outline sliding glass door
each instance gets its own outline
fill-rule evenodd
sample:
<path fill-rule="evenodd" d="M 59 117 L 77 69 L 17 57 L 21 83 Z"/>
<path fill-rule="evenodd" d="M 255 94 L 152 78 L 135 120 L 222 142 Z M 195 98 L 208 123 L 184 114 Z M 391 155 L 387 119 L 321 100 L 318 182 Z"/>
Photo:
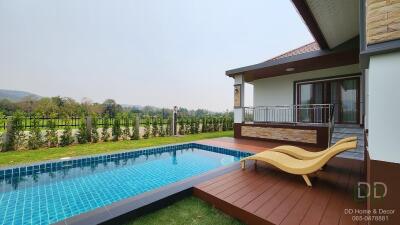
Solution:
<path fill-rule="evenodd" d="M 318 81 L 302 82 L 297 84 L 297 104 L 305 105 L 316 104 L 334 104 L 334 115 L 336 123 L 359 123 L 359 77 L 354 77 L 352 78 L 348 78 L 329 80 Z M 327 117 L 329 116 L 327 112 L 315 112 L 315 109 L 309 108 L 310 109 L 304 108 L 298 111 L 298 120 L 307 123 L 322 120 L 326 121 Z"/>

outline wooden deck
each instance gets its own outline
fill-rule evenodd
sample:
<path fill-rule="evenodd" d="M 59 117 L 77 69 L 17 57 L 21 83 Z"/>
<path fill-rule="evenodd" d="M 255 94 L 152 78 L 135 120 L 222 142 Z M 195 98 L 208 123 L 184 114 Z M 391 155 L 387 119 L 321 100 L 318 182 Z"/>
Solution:
<path fill-rule="evenodd" d="M 237 170 L 197 185 L 194 189 L 194 195 L 212 204 L 226 213 L 243 221 L 248 224 L 280 224 L 284 225 L 301 224 L 307 225 L 320 224 L 356 224 L 349 215 L 344 215 L 344 209 L 365 209 L 367 204 L 353 201 L 353 190 L 358 181 L 362 180 L 363 162 L 355 160 L 336 158 L 329 162 L 326 167 L 312 178 L 313 187 L 307 187 L 301 176 L 287 174 L 269 166 L 259 163 L 257 169 L 249 163 L 246 170 Z M 266 150 L 279 144 L 258 141 L 236 140 L 232 138 L 221 138 L 210 140 L 201 141 L 201 143 L 257 152 Z"/>

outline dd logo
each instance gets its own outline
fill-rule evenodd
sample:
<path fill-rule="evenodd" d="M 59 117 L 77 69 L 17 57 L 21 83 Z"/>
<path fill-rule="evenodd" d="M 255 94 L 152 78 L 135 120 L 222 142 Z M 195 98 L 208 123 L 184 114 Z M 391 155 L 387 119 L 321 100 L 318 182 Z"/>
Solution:
<path fill-rule="evenodd" d="M 371 184 L 370 184 L 366 182 L 358 182 L 357 189 L 357 198 L 360 199 L 365 199 L 371 196 L 375 199 L 379 199 L 384 198 L 387 194 L 387 187 L 385 183 L 381 182 L 374 182 L 372 187 Z"/>
<path fill-rule="evenodd" d="M 352 209 L 345 209 L 344 212 L 345 214 L 350 215 L 354 213 L 354 210 Z"/>

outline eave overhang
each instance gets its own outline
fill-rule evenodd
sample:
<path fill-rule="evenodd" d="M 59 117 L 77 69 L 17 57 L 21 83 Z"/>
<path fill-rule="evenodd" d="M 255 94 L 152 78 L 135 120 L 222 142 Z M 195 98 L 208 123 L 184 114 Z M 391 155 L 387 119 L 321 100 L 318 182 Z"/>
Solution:
<path fill-rule="evenodd" d="M 319 50 L 305 53 L 284 58 L 276 59 L 253 65 L 230 70 L 226 71 L 226 75 L 232 77 L 238 74 L 243 74 L 245 82 L 251 82 L 260 79 L 285 75 L 309 71 L 322 69 L 355 64 L 359 63 L 359 40 L 358 37 L 342 44 L 331 50 Z M 293 68 L 293 71 L 288 71 L 289 68 Z"/>

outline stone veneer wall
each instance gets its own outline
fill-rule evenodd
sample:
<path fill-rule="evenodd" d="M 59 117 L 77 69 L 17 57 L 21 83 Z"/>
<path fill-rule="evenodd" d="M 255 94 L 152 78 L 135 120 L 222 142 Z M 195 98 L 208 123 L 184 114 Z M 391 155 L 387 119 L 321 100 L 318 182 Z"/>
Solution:
<path fill-rule="evenodd" d="M 260 138 L 276 140 L 287 141 L 300 142 L 304 143 L 317 144 L 317 130 L 308 130 L 296 129 L 286 128 L 264 127 L 241 126 L 241 136 L 245 137 Z"/>
<path fill-rule="evenodd" d="M 396 39 L 400 39 L 400 0 L 366 0 L 366 34 L 367 44 L 372 44 L 392 40 Z"/>

